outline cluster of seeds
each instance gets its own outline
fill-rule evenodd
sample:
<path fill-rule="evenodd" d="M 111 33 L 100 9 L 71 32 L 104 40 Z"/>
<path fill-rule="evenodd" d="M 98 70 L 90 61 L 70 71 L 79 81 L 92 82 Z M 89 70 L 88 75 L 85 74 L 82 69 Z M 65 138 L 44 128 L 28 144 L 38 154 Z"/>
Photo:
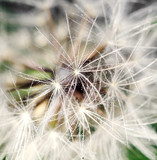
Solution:
<path fill-rule="evenodd" d="M 11 40 L 7 52 L 9 56 L 2 55 L 2 66 L 8 69 L 7 75 L 1 71 L 3 90 L 1 86 L 0 103 L 0 160 L 75 160 L 79 159 L 92 160 L 120 160 L 130 158 L 127 154 L 127 148 L 137 150 L 139 154 L 152 160 L 156 159 L 154 152 L 154 147 L 156 144 L 157 135 L 152 125 L 157 123 L 156 108 L 157 96 L 156 91 L 157 77 L 156 66 L 157 68 L 156 47 L 157 32 L 156 13 L 156 3 L 151 4 L 143 8 L 131 10 L 131 4 L 141 4 L 138 0 L 134 2 L 119 0 L 116 1 L 98 0 L 97 5 L 93 0 L 89 0 L 85 2 L 81 0 L 72 5 L 69 1 L 51 1 L 42 5 L 41 1 L 27 2 L 23 2 L 28 10 L 24 15 L 29 17 L 29 12 L 37 18 L 32 22 L 33 16 L 29 19 L 27 26 L 23 20 L 19 22 L 24 26 L 23 35 L 28 35 L 26 49 L 23 43 L 16 44 Z M 19 1 L 15 0 L 18 5 Z M 18 15 L 19 20 L 21 15 Z M 19 54 L 15 53 L 16 50 Z"/>

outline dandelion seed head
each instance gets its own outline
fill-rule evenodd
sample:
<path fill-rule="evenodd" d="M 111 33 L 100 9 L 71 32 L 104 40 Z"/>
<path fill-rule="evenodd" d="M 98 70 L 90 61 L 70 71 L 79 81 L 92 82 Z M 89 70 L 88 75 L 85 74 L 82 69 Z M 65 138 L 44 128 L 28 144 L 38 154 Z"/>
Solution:
<path fill-rule="evenodd" d="M 112 82 L 108 85 L 113 89 L 117 89 L 117 83 L 116 82 Z"/>
<path fill-rule="evenodd" d="M 52 83 L 53 87 L 57 90 L 60 90 L 61 88 L 61 86 L 59 82 L 56 82 Z"/>
<path fill-rule="evenodd" d="M 80 70 L 76 69 L 74 71 L 75 76 L 78 76 L 80 74 Z"/>
<path fill-rule="evenodd" d="M 0 149 L 2 145 L 2 154 L 0 154 L 0 159 L 7 155 L 8 160 L 27 159 L 27 154 L 30 154 L 28 160 L 44 159 L 47 160 L 65 159 L 110 160 L 122 160 L 128 158 L 122 156 L 122 146 L 128 147 L 130 144 L 133 145 L 149 158 L 154 160 L 154 154 L 151 148 L 157 138 L 156 132 L 149 126 L 157 122 L 156 114 L 156 94 L 155 90 L 156 82 L 156 56 L 151 54 L 156 51 L 156 47 L 151 46 L 156 38 L 155 29 L 154 19 L 157 20 L 152 11 L 157 9 L 152 5 L 128 14 L 127 11 L 130 7 L 130 3 L 141 2 L 137 0 L 133 2 L 120 0 L 98 0 L 76 1 L 75 7 L 79 8 L 77 13 L 73 9 L 73 3 L 63 2 L 58 2 L 54 0 L 47 0 L 43 3 L 30 1 L 24 3 L 36 6 L 36 10 L 40 9 L 40 14 L 35 14 L 36 20 L 27 24 L 27 26 L 34 24 L 39 27 L 40 36 L 30 34 L 29 39 L 28 50 L 31 51 L 31 46 L 32 38 L 36 44 L 33 49 L 37 46 L 40 53 L 46 53 L 36 57 L 43 60 L 33 66 L 29 63 L 18 61 L 18 63 L 12 62 L 12 66 L 23 71 L 18 75 L 27 80 L 24 82 L 19 79 L 10 86 L 8 103 L 3 104 L 0 96 L 0 104 L 2 104 L 0 116 Z M 15 46 L 20 50 L 25 46 L 16 44 Z M 31 70 L 29 75 L 24 73 L 25 69 Z M 63 8 L 66 10 L 65 17 L 62 17 Z M 59 19 L 55 19 L 59 11 Z M 25 26 L 28 21 L 22 22 Z M 3 141 L 6 143 L 3 150 Z M 34 105 L 28 106 L 29 102 Z M 70 12 L 72 7 L 74 13 Z M 39 47 L 45 49 L 41 51 Z M 23 19 L 20 16 L 19 21 Z M 56 6 L 57 10 L 53 10 Z M 15 49 L 11 49 L 14 53 Z"/>
<path fill-rule="evenodd" d="M 26 111 L 25 111 L 21 113 L 20 114 L 21 120 L 26 124 L 30 122 L 31 118 L 30 113 Z"/>
<path fill-rule="evenodd" d="M 82 105 L 80 106 L 79 107 L 79 112 L 82 114 L 86 112 L 86 108 Z"/>

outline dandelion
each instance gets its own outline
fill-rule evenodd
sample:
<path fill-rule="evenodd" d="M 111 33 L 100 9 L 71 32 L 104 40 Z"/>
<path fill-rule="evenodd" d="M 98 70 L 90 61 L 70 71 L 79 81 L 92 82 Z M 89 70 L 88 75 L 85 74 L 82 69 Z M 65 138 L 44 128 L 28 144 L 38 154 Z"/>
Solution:
<path fill-rule="evenodd" d="M 9 46 L 13 48 L 13 54 L 16 49 L 20 53 L 25 47 L 28 55 L 17 58 L 9 60 L 4 60 L 12 64 L 6 67 L 6 64 L 1 64 L 8 69 L 11 74 L 7 75 L 10 81 L 4 82 L 5 89 L 1 89 L 0 100 L 1 105 L 0 112 L 0 139 L 0 159 L 15 160 L 54 160 L 71 159 L 75 160 L 79 159 L 90 160 L 116 160 L 131 159 L 131 155 L 127 155 L 129 151 L 133 151 L 150 160 L 155 160 L 157 134 L 153 126 L 157 123 L 156 108 L 156 82 L 157 84 L 156 64 L 157 60 L 156 55 L 156 10 L 157 5 L 155 2 L 136 10 L 131 10 L 131 5 L 144 4 L 147 2 L 134 1 L 112 0 L 111 1 L 101 0 L 95 1 L 90 0 L 86 1 L 78 1 L 74 4 L 67 1 L 34 1 L 22 2 L 23 5 L 32 5 L 35 10 L 29 12 L 36 16 L 35 20 L 43 16 L 44 23 L 39 23 L 33 20 L 34 16 L 30 18 L 28 13 L 24 13 L 28 19 L 27 26 L 19 18 L 19 23 L 25 27 L 34 27 L 34 31 L 30 35 L 28 30 L 28 42 L 24 48 L 23 44 Z M 55 7 L 62 8 L 59 12 L 61 17 L 56 21 Z M 19 0 L 14 0 L 18 4 L 22 3 Z M 21 57 L 25 58 L 23 61 Z"/>

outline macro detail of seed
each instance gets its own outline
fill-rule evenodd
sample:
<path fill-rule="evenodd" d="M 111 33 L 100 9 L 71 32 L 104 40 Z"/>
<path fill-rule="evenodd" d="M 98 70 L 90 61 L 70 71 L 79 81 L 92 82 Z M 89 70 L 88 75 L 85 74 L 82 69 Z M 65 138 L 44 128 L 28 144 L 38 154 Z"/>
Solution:
<path fill-rule="evenodd" d="M 156 44 L 157 40 L 157 2 L 152 0 L 148 2 L 148 0 L 136 0 L 132 1 L 128 0 L 60 0 L 22 0 L 5 0 L 0 2 L 0 65 L 0 160 L 115 160 L 157 160 L 157 145 L 156 147 L 157 134 L 156 130 L 157 118 L 156 112 L 157 108 L 157 48 Z"/>

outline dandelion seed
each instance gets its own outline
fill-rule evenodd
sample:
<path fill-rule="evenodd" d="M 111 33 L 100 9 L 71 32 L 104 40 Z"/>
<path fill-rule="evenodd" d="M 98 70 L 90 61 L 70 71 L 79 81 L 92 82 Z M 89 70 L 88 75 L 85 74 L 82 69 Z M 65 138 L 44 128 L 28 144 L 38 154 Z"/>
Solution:
<path fill-rule="evenodd" d="M 58 90 L 62 87 L 61 86 L 58 82 L 54 82 L 53 85 L 56 90 Z"/>
<path fill-rule="evenodd" d="M 77 77 L 80 73 L 80 71 L 76 69 L 75 68 L 74 73 Z"/>

